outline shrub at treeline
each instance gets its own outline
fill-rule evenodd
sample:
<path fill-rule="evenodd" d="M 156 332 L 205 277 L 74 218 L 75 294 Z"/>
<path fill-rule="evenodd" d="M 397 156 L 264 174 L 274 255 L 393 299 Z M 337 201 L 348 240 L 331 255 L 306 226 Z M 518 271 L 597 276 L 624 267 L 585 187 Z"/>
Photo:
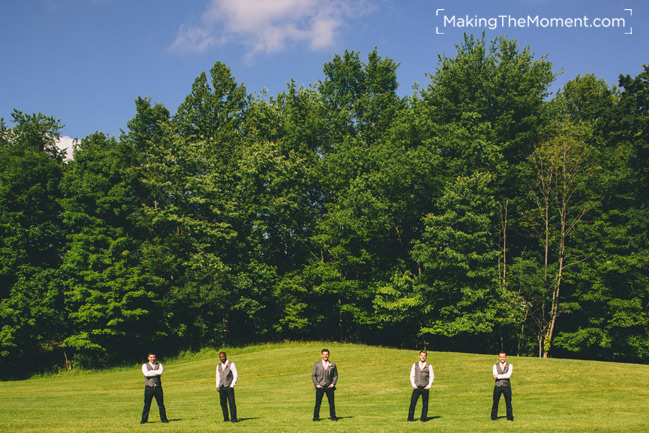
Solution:
<path fill-rule="evenodd" d="M 0 121 L 0 371 L 3 378 L 19 377 L 54 366 L 111 364 L 143 358 L 146 349 L 162 347 L 167 355 L 179 350 L 286 339 L 325 339 L 444 350 L 494 352 L 502 348 L 512 354 L 649 362 L 649 211 L 649 67 L 636 77 L 621 76 L 616 87 L 591 75 L 577 76 L 552 96 L 549 89 L 555 78 L 551 63 L 504 37 L 491 42 L 465 35 L 454 57 L 441 56 L 428 84 L 407 97 L 397 96 L 397 63 L 373 51 L 364 62 L 357 52 L 346 52 L 323 66 L 324 77 L 310 88 L 297 88 L 292 81 L 277 97 L 250 95 L 221 62 L 197 78 L 175 114 L 146 98 L 137 98 L 135 115 L 119 138 L 98 132 L 82 139 L 69 162 L 55 146 L 61 125 L 51 117 L 13 112 L 13 128 Z"/>

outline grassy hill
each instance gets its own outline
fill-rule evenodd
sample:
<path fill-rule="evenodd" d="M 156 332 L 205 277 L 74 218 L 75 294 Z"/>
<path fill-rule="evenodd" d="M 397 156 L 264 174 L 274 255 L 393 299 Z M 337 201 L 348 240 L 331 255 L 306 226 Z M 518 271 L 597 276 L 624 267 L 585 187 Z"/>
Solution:
<path fill-rule="evenodd" d="M 165 359 L 161 352 L 158 357 L 165 367 L 163 382 L 169 424 L 160 424 L 155 400 L 148 425 L 139 425 L 143 401 L 143 379 L 139 365 L 99 372 L 80 372 L 0 384 L 0 432 L 214 432 L 218 431 L 263 432 L 418 432 L 425 430 L 440 432 L 632 432 L 649 431 L 649 366 L 572 360 L 508 357 L 515 370 L 512 378 L 514 423 L 503 418 L 490 421 L 492 383 L 491 368 L 497 359 L 496 355 L 431 352 L 428 359 L 434 367 L 435 379 L 430 396 L 429 422 L 407 423 L 406 418 L 411 390 L 408 379 L 411 365 L 417 360 L 417 352 L 359 345 L 317 342 L 261 345 L 227 350 L 229 359 L 236 363 L 240 377 L 236 390 L 237 406 L 242 423 L 223 424 L 214 378 L 218 351 L 208 350 L 174 359 Z M 337 414 L 341 419 L 337 424 L 325 419 L 317 423 L 311 422 L 314 398 L 310 373 L 322 347 L 330 348 L 332 361 L 337 363 L 340 375 L 336 395 Z M 320 414 L 325 417 L 328 412 L 326 397 Z M 505 402 L 501 400 L 500 416 L 504 416 Z"/>

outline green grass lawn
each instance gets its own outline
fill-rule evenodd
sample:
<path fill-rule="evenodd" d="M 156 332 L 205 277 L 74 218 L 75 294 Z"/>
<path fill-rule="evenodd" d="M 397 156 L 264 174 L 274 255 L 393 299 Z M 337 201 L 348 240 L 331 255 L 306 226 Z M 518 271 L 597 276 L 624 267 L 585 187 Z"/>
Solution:
<path fill-rule="evenodd" d="M 501 399 L 500 420 L 490 421 L 491 396 L 493 385 L 491 369 L 498 356 L 439 352 L 430 352 L 428 359 L 434 367 L 435 379 L 430 396 L 429 421 L 408 423 L 406 419 L 411 391 L 409 380 L 410 367 L 417 359 L 417 352 L 359 345 L 331 343 L 286 343 L 228 349 L 228 358 L 236 364 L 239 374 L 236 395 L 240 424 L 223 423 L 215 385 L 215 370 L 219 351 L 208 350 L 174 359 L 165 359 L 162 353 L 157 356 L 164 366 L 163 384 L 169 424 L 160 423 L 154 399 L 148 425 L 139 425 L 143 401 L 144 380 L 139 365 L 99 372 L 76 372 L 21 381 L 0 383 L 0 432 L 200 432 L 225 431 L 268 432 L 415 432 L 426 430 L 438 432 L 602 432 L 606 431 L 649 432 L 649 366 L 588 361 L 507 357 L 514 366 L 512 379 L 514 423 L 504 419 L 505 404 Z M 338 364 L 339 380 L 336 393 L 337 423 L 327 420 L 328 408 L 325 397 L 321 411 L 323 421 L 312 422 L 314 395 L 310 374 L 323 346 L 330 348 L 332 361 Z"/>

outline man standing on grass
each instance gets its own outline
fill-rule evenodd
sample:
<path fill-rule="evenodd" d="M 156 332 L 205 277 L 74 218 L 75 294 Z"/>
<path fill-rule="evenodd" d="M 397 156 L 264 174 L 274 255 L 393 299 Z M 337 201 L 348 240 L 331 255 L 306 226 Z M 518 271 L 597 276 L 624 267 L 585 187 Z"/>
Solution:
<path fill-rule="evenodd" d="M 414 363 L 411 369 L 410 376 L 410 380 L 413 390 L 407 420 L 410 421 L 414 421 L 414 415 L 417 402 L 420 395 L 422 399 L 422 409 L 420 421 L 425 422 L 427 419 L 429 396 L 429 390 L 432 385 L 434 379 L 434 375 L 432 365 L 426 362 L 427 356 L 426 350 L 421 350 L 419 354 L 419 362 Z"/>
<path fill-rule="evenodd" d="M 141 424 L 147 423 L 151 404 L 153 397 L 155 397 L 159 410 L 160 418 L 163 423 L 168 423 L 163 397 L 163 392 L 161 384 L 161 376 L 164 370 L 162 364 L 156 362 L 156 355 L 152 352 L 148 352 L 148 362 L 142 365 L 142 372 L 145 377 L 144 408 L 142 413 Z"/>
<path fill-rule="evenodd" d="M 220 404 L 223 412 L 224 422 L 230 421 L 234 423 L 238 422 L 235 398 L 234 386 L 236 385 L 238 378 L 237 370 L 235 364 L 227 360 L 227 356 L 225 352 L 219 352 L 219 358 L 221 362 L 216 368 L 216 388 L 220 396 Z M 228 402 L 230 409 L 230 416 L 228 413 Z"/>
<path fill-rule="evenodd" d="M 328 400 L 330 412 L 330 419 L 337 422 L 334 399 L 335 386 L 338 379 L 336 364 L 329 361 L 329 349 L 322 349 L 321 354 L 322 360 L 315 363 L 312 373 L 312 379 L 316 393 L 316 399 L 315 403 L 313 421 L 319 421 L 320 408 L 324 393 Z"/>
<path fill-rule="evenodd" d="M 506 353 L 502 351 L 499 355 L 499 362 L 493 366 L 493 377 L 495 380 L 495 384 L 493 394 L 493 402 L 491 414 L 491 420 L 497 420 L 499 402 L 501 394 L 505 396 L 507 419 L 513 422 L 513 414 L 511 401 L 512 395 L 510 383 L 510 378 L 513 371 L 513 366 L 506 362 Z"/>

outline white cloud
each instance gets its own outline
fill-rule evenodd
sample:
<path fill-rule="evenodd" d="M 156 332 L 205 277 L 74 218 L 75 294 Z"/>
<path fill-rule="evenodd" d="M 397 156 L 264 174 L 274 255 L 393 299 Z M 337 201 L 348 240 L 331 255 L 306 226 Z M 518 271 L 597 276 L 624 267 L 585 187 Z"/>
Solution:
<path fill-rule="evenodd" d="M 176 40 L 171 44 L 170 49 L 181 52 L 204 52 L 215 44 L 240 43 L 246 46 L 248 59 L 259 53 L 269 54 L 282 51 L 295 44 L 306 44 L 312 51 L 333 46 L 338 31 L 350 17 L 361 15 L 370 11 L 373 7 L 365 0 L 215 0 L 210 0 L 210 4 L 201 16 L 200 23 L 192 25 L 185 24 L 180 27 Z"/>
<path fill-rule="evenodd" d="M 182 52 L 203 52 L 213 45 L 217 42 L 208 29 L 195 26 L 196 27 L 181 25 L 176 38 L 169 48 L 172 50 Z"/>
<path fill-rule="evenodd" d="M 66 155 L 65 158 L 67 160 L 71 160 L 73 157 L 73 149 L 75 144 L 78 144 L 78 140 L 72 138 L 67 136 L 62 136 L 56 143 L 56 145 L 59 149 L 64 150 Z"/>

